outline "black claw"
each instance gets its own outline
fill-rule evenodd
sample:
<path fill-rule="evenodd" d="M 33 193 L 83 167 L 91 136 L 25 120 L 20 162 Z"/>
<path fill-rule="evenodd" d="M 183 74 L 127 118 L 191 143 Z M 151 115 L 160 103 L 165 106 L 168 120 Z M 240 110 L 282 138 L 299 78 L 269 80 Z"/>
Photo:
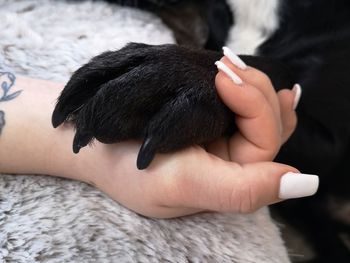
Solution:
<path fill-rule="evenodd" d="M 81 145 L 73 144 L 73 151 L 75 154 L 79 153 L 79 152 L 82 147 Z"/>
<path fill-rule="evenodd" d="M 137 159 L 137 168 L 140 170 L 146 169 L 152 161 L 154 159 L 156 152 L 152 139 L 149 137 L 147 137 L 140 149 Z"/>
<path fill-rule="evenodd" d="M 85 133 L 79 132 L 77 131 L 74 138 L 73 143 L 73 151 L 75 154 L 79 153 L 80 149 L 84 147 L 92 140 L 93 136 L 89 133 Z"/>
<path fill-rule="evenodd" d="M 54 128 L 56 128 L 63 123 L 66 119 L 64 115 L 60 113 L 58 109 L 56 108 L 58 107 L 56 107 L 52 115 L 52 117 L 51 121 Z"/>

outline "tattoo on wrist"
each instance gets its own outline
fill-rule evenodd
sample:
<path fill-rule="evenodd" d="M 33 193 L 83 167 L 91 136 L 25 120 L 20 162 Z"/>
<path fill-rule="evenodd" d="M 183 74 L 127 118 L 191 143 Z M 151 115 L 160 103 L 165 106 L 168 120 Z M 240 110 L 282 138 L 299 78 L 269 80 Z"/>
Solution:
<path fill-rule="evenodd" d="M 22 90 L 17 91 L 15 92 L 11 92 L 11 88 L 15 85 L 16 77 L 12 72 L 3 70 L 0 65 L 0 104 L 14 99 L 19 96 L 22 91 Z M 0 136 L 1 134 L 3 129 L 5 125 L 5 113 L 0 107 Z"/>
<path fill-rule="evenodd" d="M 1 135 L 2 130 L 5 125 L 5 117 L 4 117 L 5 115 L 4 111 L 0 110 L 0 135 Z"/>

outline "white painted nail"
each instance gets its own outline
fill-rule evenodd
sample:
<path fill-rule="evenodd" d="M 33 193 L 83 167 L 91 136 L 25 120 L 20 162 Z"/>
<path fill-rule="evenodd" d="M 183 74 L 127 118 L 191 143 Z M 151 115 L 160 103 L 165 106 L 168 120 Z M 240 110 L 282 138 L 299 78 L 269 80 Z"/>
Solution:
<path fill-rule="evenodd" d="M 232 52 L 232 50 L 227 47 L 223 47 L 223 52 L 224 54 L 234 65 L 243 70 L 247 69 L 247 65 L 244 63 L 242 59 L 237 56 L 237 55 Z"/>
<path fill-rule="evenodd" d="M 318 189 L 319 183 L 319 178 L 317 175 L 303 174 L 289 172 L 285 174 L 281 177 L 279 193 L 279 199 L 286 199 L 297 198 L 314 195 Z"/>
<path fill-rule="evenodd" d="M 302 92 L 301 86 L 298 84 L 296 84 L 294 85 L 292 90 L 295 94 L 293 105 L 293 109 L 294 111 L 297 107 L 300 100 L 300 99 Z"/>
<path fill-rule="evenodd" d="M 227 66 L 222 62 L 220 61 L 216 61 L 215 64 L 219 70 L 223 71 L 235 84 L 239 85 L 243 84 L 243 83 L 242 79 Z"/>

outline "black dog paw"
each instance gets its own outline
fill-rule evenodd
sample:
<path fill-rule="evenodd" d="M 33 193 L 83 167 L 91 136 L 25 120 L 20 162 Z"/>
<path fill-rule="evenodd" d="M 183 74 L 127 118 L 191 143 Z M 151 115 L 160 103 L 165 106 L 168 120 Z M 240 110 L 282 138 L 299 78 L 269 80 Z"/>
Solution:
<path fill-rule="evenodd" d="M 167 152 L 176 150 L 190 145 L 207 143 L 219 137 L 231 134 L 235 131 L 234 114 L 221 102 L 215 90 L 214 80 L 217 72 L 214 62 L 220 59 L 222 55 L 215 52 L 200 50 L 195 50 L 175 45 L 165 45 L 155 46 L 133 43 L 115 52 L 108 51 L 96 57 L 75 72 L 60 96 L 52 117 L 52 123 L 55 128 L 68 119 L 74 123 L 76 132 L 73 143 L 73 150 L 76 154 L 94 138 L 103 143 L 113 143 L 130 139 L 139 139 L 143 140 L 137 161 L 137 167 L 142 170 L 149 165 L 157 152 Z M 259 58 L 245 57 L 251 64 L 266 67 L 266 61 Z"/>
<path fill-rule="evenodd" d="M 146 168 L 152 160 L 156 152 L 166 152 L 173 151 L 192 144 L 202 144 L 234 131 L 233 115 L 219 99 L 215 91 L 214 81 L 217 70 L 214 63 L 220 56 L 219 54 L 193 50 L 173 45 L 152 46 L 141 44 L 130 44 L 116 52 L 106 52 L 94 58 L 88 63 L 76 71 L 61 94 L 52 117 L 52 123 L 55 128 L 66 120 L 71 120 L 75 124 L 76 132 L 73 144 L 73 149 L 76 154 L 94 138 L 104 143 L 112 143 L 129 139 L 140 139 L 144 141 L 138 157 L 137 164 L 140 169 Z"/>

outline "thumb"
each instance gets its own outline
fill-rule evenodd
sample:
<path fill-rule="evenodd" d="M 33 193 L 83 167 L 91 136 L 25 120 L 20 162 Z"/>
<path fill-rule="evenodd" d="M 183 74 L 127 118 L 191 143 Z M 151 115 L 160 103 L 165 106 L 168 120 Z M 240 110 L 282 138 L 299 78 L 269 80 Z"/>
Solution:
<path fill-rule="evenodd" d="M 305 174 L 299 173 L 296 169 L 286 165 L 270 162 L 263 162 L 261 163 L 256 163 L 243 165 L 243 174 L 239 179 L 239 184 L 241 188 L 239 192 L 240 203 L 239 212 L 246 213 L 255 211 L 263 206 L 268 205 L 288 199 L 304 197 L 314 195 L 318 189 L 319 179 L 316 175 Z"/>
<path fill-rule="evenodd" d="M 300 174 L 295 168 L 282 164 L 271 162 L 250 163 L 242 165 L 224 161 L 218 158 L 215 158 L 200 167 L 195 174 L 187 177 L 185 188 L 191 188 L 186 191 L 186 197 L 182 201 L 184 206 L 200 208 L 205 210 L 209 210 L 223 212 L 229 212 L 250 213 L 264 206 L 281 201 L 285 199 L 302 197 L 312 195 L 317 191 L 318 185 L 318 176 L 312 175 Z"/>

